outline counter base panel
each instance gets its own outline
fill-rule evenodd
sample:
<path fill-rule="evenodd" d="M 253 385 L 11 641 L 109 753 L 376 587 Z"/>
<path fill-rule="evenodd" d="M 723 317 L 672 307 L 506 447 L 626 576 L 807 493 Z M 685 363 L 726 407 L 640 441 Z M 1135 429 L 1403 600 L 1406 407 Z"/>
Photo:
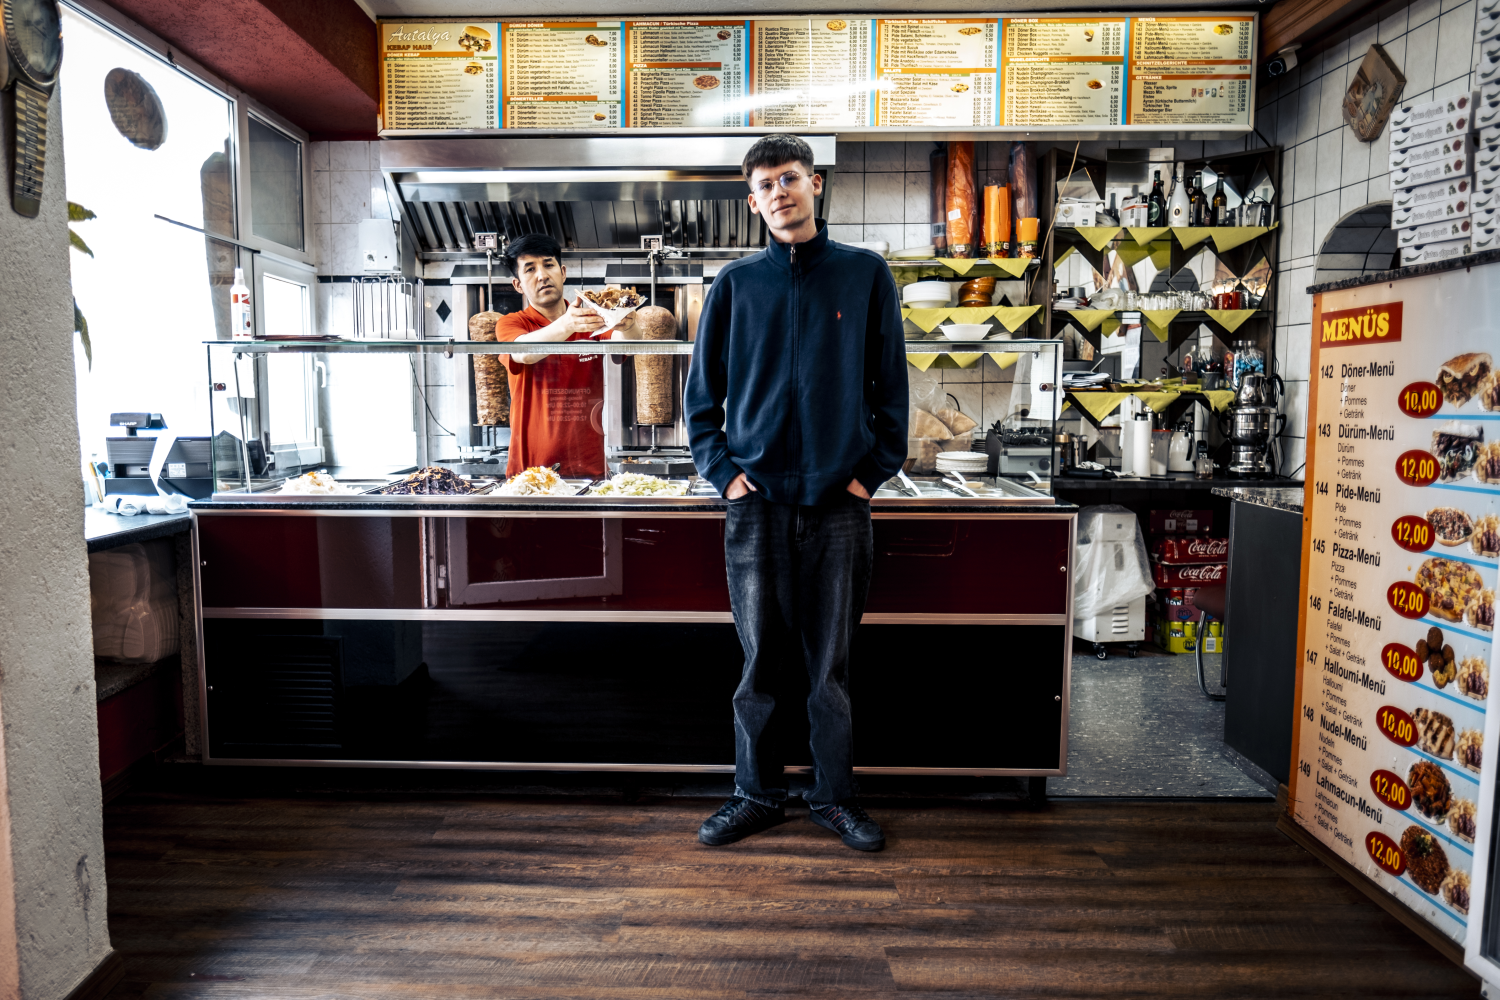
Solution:
<path fill-rule="evenodd" d="M 205 618 L 206 761 L 214 763 L 560 770 L 733 771 L 732 700 L 744 658 L 732 624 L 698 623 L 287 620 Z M 1064 625 L 865 625 L 856 633 L 851 674 L 858 770 L 870 773 L 1058 775 L 1064 774 L 1068 631 Z M 783 737 L 790 771 L 807 760 L 806 680 L 799 666 L 788 683 Z"/>

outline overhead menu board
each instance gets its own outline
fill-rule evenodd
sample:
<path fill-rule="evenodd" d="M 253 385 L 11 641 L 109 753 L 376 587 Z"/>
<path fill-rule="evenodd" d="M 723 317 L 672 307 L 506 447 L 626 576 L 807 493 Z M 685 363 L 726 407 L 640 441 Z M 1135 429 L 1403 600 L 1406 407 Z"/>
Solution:
<path fill-rule="evenodd" d="M 997 125 L 996 85 L 999 20 L 994 18 L 967 18 L 963 19 L 881 19 L 877 24 L 876 65 L 876 125 L 981 128 Z"/>
<path fill-rule="evenodd" d="M 381 23 L 382 128 L 394 130 L 417 129 L 493 129 L 497 112 L 498 75 L 497 24 L 472 25 L 452 22 L 427 24 Z"/>
<path fill-rule="evenodd" d="M 1489 372 L 1500 289 L 1494 265 L 1320 294 L 1313 314 L 1312 391 L 1307 441 L 1307 502 L 1302 549 L 1305 571 L 1300 624 L 1294 761 L 1289 808 L 1295 823 L 1455 941 L 1462 942 L 1481 890 L 1473 877 L 1476 843 L 1483 845 L 1491 813 L 1481 805 L 1481 783 L 1489 784 L 1485 731 L 1494 654 L 1494 602 L 1500 532 L 1500 400 Z"/>
<path fill-rule="evenodd" d="M 1056 124 L 1112 126 L 1124 123 L 1125 57 L 1128 20 L 1124 17 L 1105 20 L 1096 18 L 1005 18 L 1001 64 L 1001 89 L 1000 124 L 1044 127 Z"/>
<path fill-rule="evenodd" d="M 563 131 L 653 129 L 694 130 L 823 128 L 853 133 L 893 130 L 971 131 L 1010 127 L 1041 131 L 1248 130 L 1253 124 L 1256 15 L 1146 17 L 1099 15 L 1056 17 L 863 18 L 847 15 L 771 19 L 533 20 L 381 24 L 382 133 L 500 129 Z"/>
<path fill-rule="evenodd" d="M 627 127 L 732 127 L 748 125 L 745 72 L 746 21 L 632 21 L 626 23 L 626 123 Z"/>
<path fill-rule="evenodd" d="M 1253 108 L 1252 91 L 1256 26 L 1254 16 L 1218 16 L 1214 17 L 1186 17 L 1132 18 L 1131 22 L 1128 124 L 1221 126 L 1245 122 Z"/>
<path fill-rule="evenodd" d="M 623 65 L 622 26 L 618 21 L 580 21 L 576 22 L 509 22 L 502 24 L 502 128 L 621 128 Z"/>
<path fill-rule="evenodd" d="M 749 120 L 755 127 L 862 127 L 870 125 L 870 46 L 873 21 L 842 17 L 817 19 L 756 20 L 751 23 L 751 92 L 755 97 Z"/>

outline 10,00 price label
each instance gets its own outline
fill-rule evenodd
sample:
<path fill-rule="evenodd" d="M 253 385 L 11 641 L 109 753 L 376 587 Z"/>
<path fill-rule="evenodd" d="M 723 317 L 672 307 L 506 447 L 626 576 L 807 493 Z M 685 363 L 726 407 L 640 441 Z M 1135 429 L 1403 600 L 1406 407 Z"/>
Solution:
<path fill-rule="evenodd" d="M 1394 876 L 1400 877 L 1407 868 L 1405 856 L 1398 844 L 1385 834 L 1373 831 L 1366 836 L 1366 848 L 1372 860 L 1383 870 Z"/>
<path fill-rule="evenodd" d="M 1399 680 L 1410 683 L 1420 679 L 1423 673 L 1424 666 L 1413 649 L 1398 643 L 1389 643 L 1382 649 L 1381 660 L 1387 671 Z"/>
<path fill-rule="evenodd" d="M 1405 618 L 1414 619 L 1420 618 L 1427 612 L 1427 598 L 1425 592 L 1414 583 L 1407 581 L 1400 581 L 1389 586 L 1387 597 L 1390 607 L 1398 614 Z"/>
<path fill-rule="evenodd" d="M 1427 551 L 1432 545 L 1434 537 L 1432 525 L 1426 518 L 1416 515 L 1406 515 L 1393 522 L 1391 532 L 1394 541 L 1405 550 L 1418 553 Z"/>
<path fill-rule="evenodd" d="M 1441 407 L 1443 400 L 1439 387 L 1431 382 L 1415 382 L 1402 389 L 1398 398 L 1398 403 L 1403 413 L 1416 418 L 1425 418 L 1437 412 Z"/>
<path fill-rule="evenodd" d="M 1403 747 L 1411 747 L 1417 740 L 1417 731 L 1413 719 L 1403 710 L 1390 706 L 1382 706 L 1376 713 L 1377 726 L 1387 738 Z"/>

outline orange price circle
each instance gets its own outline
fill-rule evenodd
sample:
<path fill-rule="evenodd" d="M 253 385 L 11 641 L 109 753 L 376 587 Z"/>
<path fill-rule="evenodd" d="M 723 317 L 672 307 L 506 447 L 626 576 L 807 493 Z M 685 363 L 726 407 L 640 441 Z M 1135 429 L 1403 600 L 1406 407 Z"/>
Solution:
<path fill-rule="evenodd" d="M 1372 772 L 1370 779 L 1370 784 L 1373 794 L 1389 807 L 1402 811 L 1407 810 L 1411 804 L 1412 798 L 1410 788 L 1397 773 L 1382 769 Z"/>
<path fill-rule="evenodd" d="M 1407 712 L 1393 706 L 1386 705 L 1379 708 L 1375 716 L 1378 728 L 1386 738 L 1403 747 L 1411 747 L 1418 739 L 1418 732 L 1413 719 Z"/>
<path fill-rule="evenodd" d="M 1415 650 L 1400 643 L 1389 643 L 1382 649 L 1381 662 L 1390 674 L 1399 680 L 1410 683 L 1417 681 L 1423 676 L 1424 664 L 1417 656 Z"/>
<path fill-rule="evenodd" d="M 1395 465 L 1395 472 L 1398 478 L 1407 485 L 1420 487 L 1429 485 L 1438 479 L 1439 469 L 1437 459 L 1429 452 L 1417 450 L 1410 450 L 1401 454 L 1397 459 Z"/>
<path fill-rule="evenodd" d="M 1393 522 L 1391 532 L 1393 540 L 1403 549 L 1416 553 L 1424 552 L 1431 548 L 1435 535 L 1432 525 L 1426 518 L 1419 515 L 1405 515 Z"/>
<path fill-rule="evenodd" d="M 1388 603 L 1395 612 L 1405 618 L 1418 619 L 1424 616 L 1427 610 L 1427 598 L 1425 592 L 1414 583 L 1407 581 L 1399 581 L 1388 588 L 1387 597 Z"/>
<path fill-rule="evenodd" d="M 1399 877 L 1406 871 L 1406 859 L 1399 845 L 1387 835 L 1373 830 L 1366 838 L 1366 848 L 1374 863 L 1389 874 Z"/>
<path fill-rule="evenodd" d="M 1425 418 L 1437 412 L 1442 406 L 1443 398 L 1440 389 L 1436 384 L 1424 381 L 1411 383 L 1402 389 L 1398 396 L 1398 404 L 1403 413 L 1414 418 Z"/>

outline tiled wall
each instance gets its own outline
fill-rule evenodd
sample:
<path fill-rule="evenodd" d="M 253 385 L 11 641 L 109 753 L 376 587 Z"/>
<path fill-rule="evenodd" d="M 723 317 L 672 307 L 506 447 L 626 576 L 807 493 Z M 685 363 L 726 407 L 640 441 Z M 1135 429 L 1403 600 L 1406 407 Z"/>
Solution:
<path fill-rule="evenodd" d="M 1476 4 L 1473 0 L 1417 0 L 1404 9 L 1313 56 L 1274 83 L 1261 88 L 1257 124 L 1262 133 L 1284 147 L 1280 258 L 1282 265 L 1276 351 L 1288 390 L 1284 471 L 1289 473 L 1304 464 L 1311 329 L 1311 297 L 1304 289 L 1314 282 L 1320 251 L 1339 252 L 1330 235 L 1335 226 L 1369 206 L 1390 205 L 1387 159 L 1388 137 L 1384 133 L 1368 144 L 1360 143 L 1342 121 L 1339 104 L 1370 45 L 1378 42 L 1407 79 L 1401 102 L 1417 103 L 1444 98 L 1469 89 L 1478 49 L 1473 40 Z"/>

